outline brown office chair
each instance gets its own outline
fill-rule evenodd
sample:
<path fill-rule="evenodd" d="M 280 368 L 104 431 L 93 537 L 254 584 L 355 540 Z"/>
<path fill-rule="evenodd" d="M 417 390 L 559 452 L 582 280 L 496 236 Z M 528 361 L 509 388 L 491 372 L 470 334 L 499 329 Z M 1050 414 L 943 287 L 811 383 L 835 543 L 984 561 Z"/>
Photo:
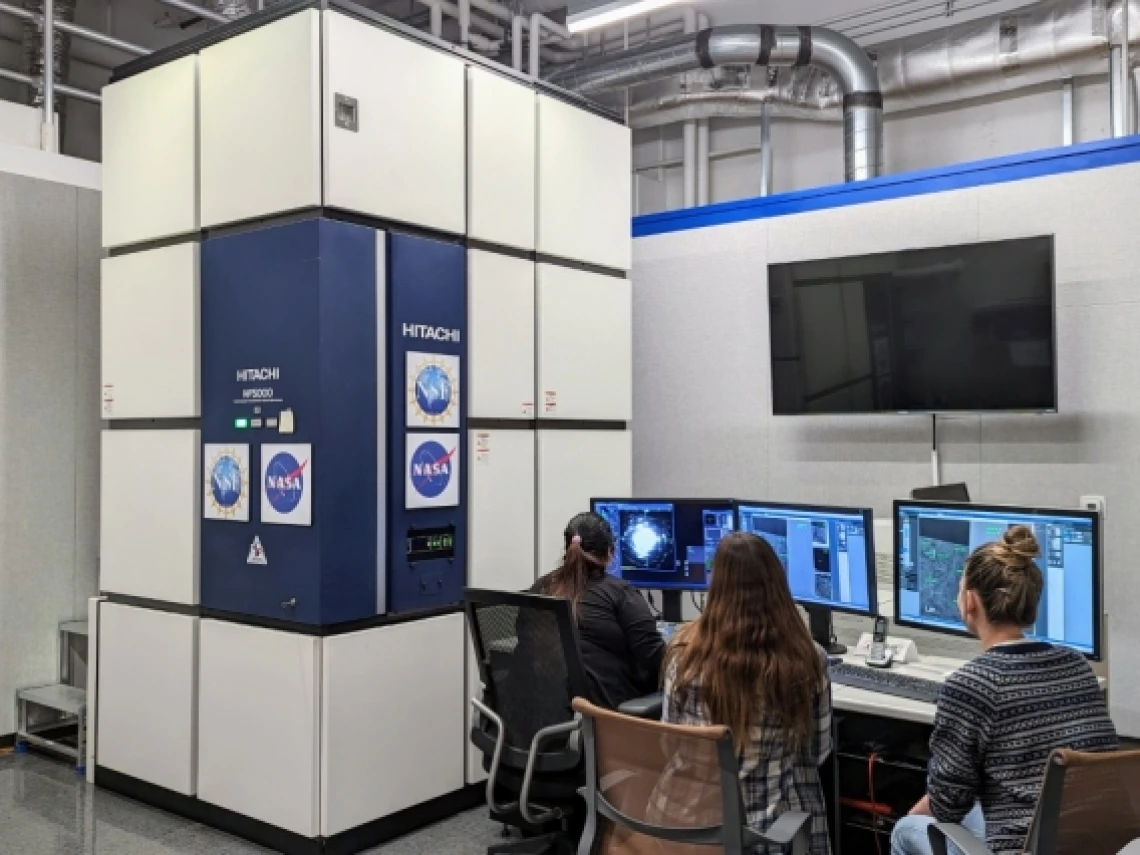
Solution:
<path fill-rule="evenodd" d="M 1140 751 L 1097 753 L 1083 753 L 1062 749 L 1053 752 L 1047 763 L 1041 794 L 1024 852 L 1028 855 L 1115 855 L 1140 836 Z M 934 855 L 946 855 L 948 839 L 967 855 L 990 855 L 988 847 L 958 824 L 940 824 L 930 826 L 929 835 Z"/>
<path fill-rule="evenodd" d="M 727 727 L 687 727 L 636 718 L 598 708 L 580 698 L 574 699 L 573 708 L 582 717 L 586 763 L 586 786 L 581 792 L 587 803 L 587 817 L 578 855 L 709 855 L 711 846 L 728 855 L 740 855 L 764 844 L 791 845 L 792 855 L 807 855 L 810 829 L 808 813 L 787 812 L 763 835 L 746 826 L 735 748 Z"/>

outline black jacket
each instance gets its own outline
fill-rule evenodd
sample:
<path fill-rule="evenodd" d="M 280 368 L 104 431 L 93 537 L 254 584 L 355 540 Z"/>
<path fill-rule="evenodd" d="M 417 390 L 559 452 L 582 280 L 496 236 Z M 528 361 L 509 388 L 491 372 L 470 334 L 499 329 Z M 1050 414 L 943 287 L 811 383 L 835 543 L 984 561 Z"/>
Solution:
<path fill-rule="evenodd" d="M 578 606 L 578 626 L 582 659 L 595 694 L 590 700 L 599 705 L 615 708 L 627 701 L 657 691 L 660 687 L 662 661 L 665 645 L 653 616 L 644 598 L 624 581 L 607 574 L 601 578 L 591 581 Z M 545 586 L 548 577 L 542 577 L 531 589 L 532 593 L 546 593 Z"/>

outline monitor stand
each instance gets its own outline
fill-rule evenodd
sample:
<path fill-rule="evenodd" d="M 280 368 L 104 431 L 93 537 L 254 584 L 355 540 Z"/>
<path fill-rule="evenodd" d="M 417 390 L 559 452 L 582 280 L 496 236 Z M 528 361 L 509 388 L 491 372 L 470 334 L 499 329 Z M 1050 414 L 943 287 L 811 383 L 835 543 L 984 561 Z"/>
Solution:
<path fill-rule="evenodd" d="M 809 618 L 809 627 L 812 638 L 819 645 L 830 655 L 839 656 L 847 653 L 847 647 L 838 643 L 834 634 L 832 622 L 832 613 L 830 609 L 813 606 L 804 606 Z"/>
<path fill-rule="evenodd" d="M 683 622 L 682 609 L 682 593 L 679 591 L 662 591 L 662 619 L 667 622 L 672 623 L 679 623 Z"/>

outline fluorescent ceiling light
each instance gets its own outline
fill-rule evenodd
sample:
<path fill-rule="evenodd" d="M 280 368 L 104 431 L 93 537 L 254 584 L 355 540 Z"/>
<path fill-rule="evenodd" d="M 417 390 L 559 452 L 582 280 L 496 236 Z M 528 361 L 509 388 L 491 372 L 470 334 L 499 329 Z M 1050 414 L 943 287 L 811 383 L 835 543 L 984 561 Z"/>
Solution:
<path fill-rule="evenodd" d="M 587 4 L 571 4 L 566 26 L 573 34 L 611 25 L 631 18 L 643 16 L 666 7 L 682 2 L 682 0 L 618 0 L 594 5 Z"/>

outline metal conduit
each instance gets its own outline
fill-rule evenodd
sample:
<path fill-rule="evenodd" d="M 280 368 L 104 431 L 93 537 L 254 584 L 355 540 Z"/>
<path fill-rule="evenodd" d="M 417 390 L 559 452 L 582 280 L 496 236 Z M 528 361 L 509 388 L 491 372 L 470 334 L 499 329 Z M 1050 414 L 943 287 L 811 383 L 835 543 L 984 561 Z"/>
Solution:
<path fill-rule="evenodd" d="M 923 108 L 1076 78 L 1107 75 L 1110 51 L 1116 53 L 1111 75 L 1114 135 L 1125 132 L 1123 102 L 1136 87 L 1122 85 L 1121 49 L 1124 9 L 1120 0 L 1053 0 L 1019 10 L 916 36 L 876 48 L 880 86 L 887 111 Z M 838 119 L 844 95 L 838 83 L 817 67 L 782 68 L 773 84 L 758 88 L 681 93 L 631 105 L 630 122 L 633 127 L 650 127 L 709 117 L 758 117 L 764 104 L 771 104 L 773 116 L 804 119 Z M 1128 39 L 1134 51 L 1140 40 L 1140 28 L 1130 27 Z M 1140 15 L 1140 0 L 1129 0 L 1130 19 Z"/>
<path fill-rule="evenodd" d="M 861 47 L 844 35 L 826 28 L 761 25 L 742 25 L 704 29 L 694 35 L 683 35 L 617 54 L 581 62 L 549 76 L 552 83 L 584 93 L 604 91 L 719 66 L 756 66 L 798 69 L 810 66 L 826 71 L 841 89 L 844 124 L 845 177 L 849 182 L 875 177 L 882 173 L 882 96 L 876 67 Z"/>

